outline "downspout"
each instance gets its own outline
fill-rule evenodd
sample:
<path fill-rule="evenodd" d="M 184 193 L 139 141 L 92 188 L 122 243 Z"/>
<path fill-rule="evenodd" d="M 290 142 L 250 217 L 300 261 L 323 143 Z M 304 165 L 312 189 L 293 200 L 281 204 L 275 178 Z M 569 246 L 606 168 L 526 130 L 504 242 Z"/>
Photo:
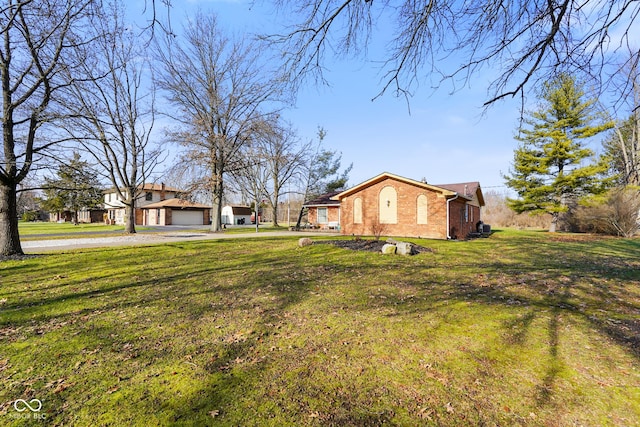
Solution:
<path fill-rule="evenodd" d="M 450 202 L 456 200 L 459 196 L 457 192 L 456 191 L 453 198 L 447 200 L 447 206 L 446 213 L 447 217 L 446 218 L 447 236 L 447 240 L 451 240 L 452 238 L 450 234 Z"/>

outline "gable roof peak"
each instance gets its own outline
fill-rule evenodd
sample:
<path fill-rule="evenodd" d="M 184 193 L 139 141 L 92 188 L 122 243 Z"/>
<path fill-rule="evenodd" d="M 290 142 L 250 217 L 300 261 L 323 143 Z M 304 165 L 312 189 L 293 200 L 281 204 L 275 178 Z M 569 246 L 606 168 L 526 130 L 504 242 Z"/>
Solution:
<path fill-rule="evenodd" d="M 370 179 L 341 192 L 334 196 L 334 200 L 338 200 L 359 191 L 359 190 L 383 181 L 387 179 L 391 179 L 397 181 L 407 184 L 421 187 L 440 192 L 446 196 L 453 196 L 456 191 L 434 185 L 429 184 L 423 181 L 418 181 L 387 172 L 384 172 Z"/>

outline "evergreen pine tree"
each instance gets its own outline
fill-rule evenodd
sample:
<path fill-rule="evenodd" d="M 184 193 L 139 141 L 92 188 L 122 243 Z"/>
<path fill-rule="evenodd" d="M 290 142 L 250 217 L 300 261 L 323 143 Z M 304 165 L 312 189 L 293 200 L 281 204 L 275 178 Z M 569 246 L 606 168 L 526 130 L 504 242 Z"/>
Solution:
<path fill-rule="evenodd" d="M 515 151 L 513 167 L 510 176 L 505 176 L 507 186 L 515 190 L 520 198 L 508 200 L 509 206 L 517 212 L 548 213 L 553 217 L 550 231 L 555 231 L 561 214 L 567 211 L 570 203 L 585 195 L 600 193 L 606 189 L 607 180 L 603 177 L 609 167 L 603 159 L 595 160 L 593 151 L 585 146 L 588 139 L 612 127 L 613 123 L 609 121 L 600 121 L 594 110 L 595 99 L 585 100 L 585 93 L 581 85 L 570 75 L 560 74 L 558 78 L 545 84 L 540 95 L 541 107 L 536 111 L 529 113 L 517 139 L 521 143 Z"/>
<path fill-rule="evenodd" d="M 57 172 L 58 178 L 46 180 L 45 199 L 42 206 L 50 211 L 60 212 L 67 210 L 73 212 L 74 216 L 73 218 L 74 224 L 78 224 L 78 212 L 83 209 L 89 209 L 97 207 L 102 203 L 102 192 L 99 187 L 99 181 L 97 173 L 91 169 L 90 165 L 85 161 L 81 160 L 79 153 L 75 152 L 73 158 L 66 164 L 61 165 Z"/>

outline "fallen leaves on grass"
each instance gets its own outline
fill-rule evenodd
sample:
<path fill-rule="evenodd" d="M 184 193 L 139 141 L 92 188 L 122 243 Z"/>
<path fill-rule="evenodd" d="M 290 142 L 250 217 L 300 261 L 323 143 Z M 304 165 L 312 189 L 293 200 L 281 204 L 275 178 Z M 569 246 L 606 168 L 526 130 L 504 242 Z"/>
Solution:
<path fill-rule="evenodd" d="M 121 388 L 118 386 L 114 386 L 116 387 L 113 387 L 105 392 L 108 394 L 112 394 L 118 391 Z"/>
<path fill-rule="evenodd" d="M 66 379 L 62 378 L 46 384 L 44 388 L 54 388 L 53 393 L 56 394 L 60 393 L 75 385 L 75 383 L 68 383 L 67 384 Z"/>

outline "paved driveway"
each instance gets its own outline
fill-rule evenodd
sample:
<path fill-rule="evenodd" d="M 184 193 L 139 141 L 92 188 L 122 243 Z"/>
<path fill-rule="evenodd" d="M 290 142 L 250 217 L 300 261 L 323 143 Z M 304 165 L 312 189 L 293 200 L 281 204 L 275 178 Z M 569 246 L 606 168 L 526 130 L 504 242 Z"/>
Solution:
<path fill-rule="evenodd" d="M 235 239 L 258 237 L 291 236 L 303 237 L 338 236 L 338 233 L 330 233 L 282 231 L 251 233 L 211 233 L 196 231 L 173 231 L 157 233 L 137 233 L 133 235 L 112 235 L 101 237 L 88 238 L 76 237 L 67 239 L 35 240 L 25 241 L 21 243 L 24 252 L 30 254 L 61 250 L 88 248 L 122 246 L 134 246 L 158 244 L 181 241 L 214 240 L 237 238 Z"/>

